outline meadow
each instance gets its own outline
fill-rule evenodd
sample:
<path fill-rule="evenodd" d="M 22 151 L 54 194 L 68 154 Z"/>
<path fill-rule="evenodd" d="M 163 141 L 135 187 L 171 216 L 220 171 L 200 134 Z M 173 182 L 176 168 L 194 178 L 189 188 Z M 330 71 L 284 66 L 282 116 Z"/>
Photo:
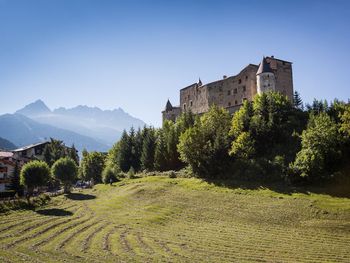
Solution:
<path fill-rule="evenodd" d="M 47 205 L 33 209 L 11 211 L 0 215 L 0 262 L 7 262 L 191 262 L 350 262 L 350 199 L 315 193 L 284 193 L 261 187 L 251 188 L 221 186 L 194 178 L 170 178 L 163 176 L 151 176 L 143 178 L 129 179 L 110 185 L 97 185 L 92 189 L 86 189 L 55 197 Z"/>

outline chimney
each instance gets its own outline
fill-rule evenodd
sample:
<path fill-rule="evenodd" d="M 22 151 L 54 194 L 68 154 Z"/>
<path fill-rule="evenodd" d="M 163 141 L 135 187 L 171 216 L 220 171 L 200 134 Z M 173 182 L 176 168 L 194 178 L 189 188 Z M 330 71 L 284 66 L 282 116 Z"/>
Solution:
<path fill-rule="evenodd" d="M 274 58 L 274 55 L 271 55 L 271 58 Z"/>
<path fill-rule="evenodd" d="M 226 79 L 228 77 L 225 75 L 223 75 L 223 79 Z"/>

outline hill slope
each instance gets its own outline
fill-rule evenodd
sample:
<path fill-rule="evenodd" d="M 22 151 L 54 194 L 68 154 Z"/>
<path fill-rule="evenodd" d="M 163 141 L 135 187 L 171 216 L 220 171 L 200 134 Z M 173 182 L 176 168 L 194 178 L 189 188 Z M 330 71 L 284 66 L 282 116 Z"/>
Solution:
<path fill-rule="evenodd" d="M 136 262 L 318 262 L 350 262 L 349 246 L 350 234 L 350 200 L 346 198 L 336 198 L 325 195 L 311 194 L 280 194 L 267 189 L 247 190 L 215 186 L 198 179 L 171 178 L 156 176 L 123 181 L 113 186 L 105 185 L 97 185 L 93 190 L 85 190 L 68 195 L 56 197 L 51 204 L 43 208 L 13 213 L 0 217 L 1 223 L 0 256 L 12 262 L 37 260 L 35 261 L 102 262 L 129 261 Z"/>
<path fill-rule="evenodd" d="M 22 115 L 18 114 L 6 114 L 0 116 L 0 136 L 7 139 L 14 143 L 19 147 L 42 141 L 46 140 L 52 137 L 56 139 L 63 140 L 66 145 L 69 146 L 73 144 L 75 145 L 77 149 L 81 151 L 84 147 L 89 150 L 108 151 L 108 146 L 95 140 L 95 139 L 70 131 L 54 127 L 46 124 L 42 124 L 37 122 Z"/>
<path fill-rule="evenodd" d="M 12 150 L 17 148 L 17 146 L 11 142 L 5 139 L 0 137 L 0 151 L 1 149 L 6 150 Z"/>

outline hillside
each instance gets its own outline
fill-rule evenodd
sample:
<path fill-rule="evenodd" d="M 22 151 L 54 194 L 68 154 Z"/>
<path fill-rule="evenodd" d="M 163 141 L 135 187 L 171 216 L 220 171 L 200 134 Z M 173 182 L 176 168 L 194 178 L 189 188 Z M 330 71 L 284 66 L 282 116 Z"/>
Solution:
<path fill-rule="evenodd" d="M 17 148 L 17 146 L 8 140 L 5 139 L 0 137 L 0 151 L 1 149 L 6 150 L 12 150 Z"/>
<path fill-rule="evenodd" d="M 107 151 L 109 147 L 106 145 L 95 140 L 95 139 L 85 136 L 79 134 L 68 130 L 58 128 L 45 124 L 39 123 L 22 115 L 18 114 L 6 114 L 0 116 L 0 136 L 9 140 L 15 144 L 19 147 L 42 141 L 47 140 L 51 137 L 56 139 L 63 140 L 66 145 L 71 146 L 73 143 L 80 152 L 84 148 L 90 150 Z"/>
<path fill-rule="evenodd" d="M 129 130 L 132 126 L 136 129 L 145 125 L 143 121 L 132 116 L 120 108 L 112 110 L 102 110 L 97 107 L 91 107 L 79 105 L 79 106 L 72 108 L 68 108 L 61 107 L 52 111 L 49 109 L 43 101 L 38 100 L 17 111 L 16 113 L 24 115 L 38 122 L 45 124 L 72 131 L 93 138 L 98 141 L 111 147 L 121 136 L 123 129 Z"/>
<path fill-rule="evenodd" d="M 117 261 L 150 262 L 326 262 L 349 262 L 350 230 L 350 200 L 346 198 L 338 198 L 320 194 L 284 194 L 263 188 L 251 189 L 221 187 L 196 179 L 174 178 L 156 176 L 123 181 L 112 186 L 106 185 L 97 185 L 93 190 L 83 190 L 69 195 L 54 198 L 50 205 L 35 210 L 17 211 L 0 217 L 2 224 L 0 228 L 0 258 L 6 258 L 6 262 L 31 261 L 57 262 L 61 261 L 76 262 L 113 262 Z"/>

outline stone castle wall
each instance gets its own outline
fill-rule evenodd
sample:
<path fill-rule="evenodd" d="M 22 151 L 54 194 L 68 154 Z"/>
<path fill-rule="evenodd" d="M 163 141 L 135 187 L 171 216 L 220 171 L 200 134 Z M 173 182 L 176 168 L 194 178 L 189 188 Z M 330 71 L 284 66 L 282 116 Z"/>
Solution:
<path fill-rule="evenodd" d="M 203 85 L 200 83 L 195 83 L 187 87 L 180 90 L 180 106 L 167 113 L 163 111 L 163 118 L 172 120 L 176 119 L 175 114 L 190 110 L 195 114 L 201 114 L 208 111 L 211 105 L 215 105 L 226 108 L 231 113 L 237 111 L 243 103 L 244 100 L 252 101 L 257 92 L 257 79 L 256 74 L 258 69 L 258 65 L 249 64 L 238 74 L 236 76 L 226 77 L 220 80 Z M 274 58 L 275 57 L 266 57 L 266 59 L 274 73 L 276 81 L 276 90 L 285 95 L 292 101 L 293 99 L 293 86 L 292 63 Z"/>

